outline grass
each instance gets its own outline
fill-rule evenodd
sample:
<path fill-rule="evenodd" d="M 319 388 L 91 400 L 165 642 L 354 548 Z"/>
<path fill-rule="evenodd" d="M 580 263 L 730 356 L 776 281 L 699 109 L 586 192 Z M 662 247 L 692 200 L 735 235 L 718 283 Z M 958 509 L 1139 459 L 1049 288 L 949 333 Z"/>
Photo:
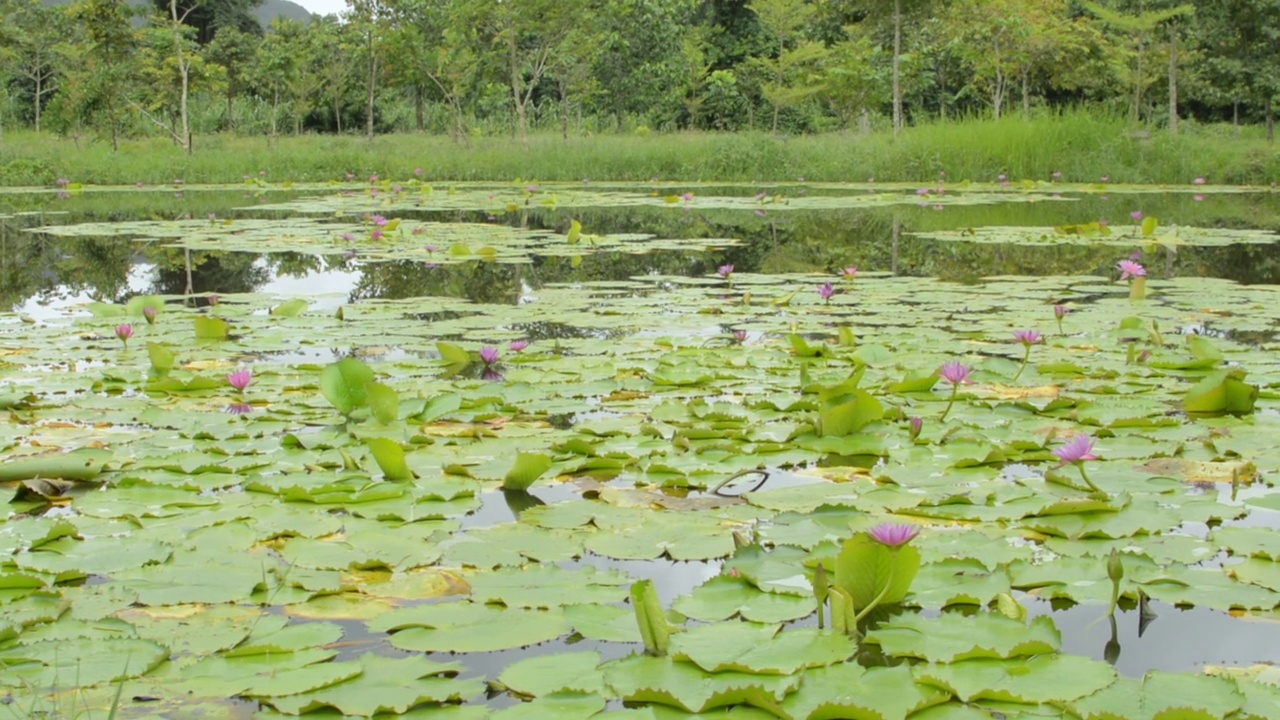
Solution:
<path fill-rule="evenodd" d="M 377 136 L 372 142 L 357 136 L 283 136 L 274 140 L 260 136 L 198 135 L 195 155 L 188 157 L 165 139 L 151 138 L 129 140 L 114 154 L 108 142 L 64 139 L 46 134 L 8 132 L 0 149 L 0 185 L 50 185 L 59 177 L 87 184 L 167 183 L 178 177 L 189 183 L 228 183 L 265 170 L 268 180 L 323 181 L 353 175 L 406 178 L 419 166 L 431 180 L 591 180 L 780 181 L 802 177 L 814 181 L 932 181 L 944 170 L 949 180 L 993 180 L 1002 173 L 1013 179 L 1047 179 L 1054 170 L 1062 172 L 1064 181 L 1095 181 L 1105 175 L 1114 183 L 1187 183 L 1200 175 L 1225 184 L 1267 184 L 1280 180 L 1280 151 L 1251 127 L 1238 138 L 1227 128 L 1186 123 L 1182 135 L 1171 136 L 1159 130 L 1132 132 L 1124 119 L 1074 111 L 1030 119 L 969 119 L 912 126 L 896 139 L 886 132 L 829 134 L 781 137 L 760 133 L 602 134 L 563 140 L 556 134 L 532 135 L 527 148 L 508 136 L 474 138 L 468 148 L 440 136 L 402 134 Z"/>

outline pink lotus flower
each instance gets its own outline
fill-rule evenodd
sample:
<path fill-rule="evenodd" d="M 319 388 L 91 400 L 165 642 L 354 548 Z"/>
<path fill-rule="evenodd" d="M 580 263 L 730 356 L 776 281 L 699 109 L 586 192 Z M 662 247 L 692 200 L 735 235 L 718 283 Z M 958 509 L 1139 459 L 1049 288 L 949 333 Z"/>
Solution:
<path fill-rule="evenodd" d="M 498 361 L 500 355 L 497 348 L 489 346 L 484 346 L 479 352 L 481 360 L 487 365 L 491 365 Z"/>
<path fill-rule="evenodd" d="M 380 229 L 374 229 L 371 234 L 371 240 L 375 241 L 379 241 L 383 238 L 384 234 L 383 230 L 379 228 Z"/>
<path fill-rule="evenodd" d="M 874 540 L 889 548 L 899 548 L 914 539 L 920 532 L 920 526 L 905 524 L 882 523 L 868 531 L 868 535 Z"/>
<path fill-rule="evenodd" d="M 931 191 L 927 188 L 919 188 L 916 192 L 917 195 L 922 196 L 927 196 Z"/>
<path fill-rule="evenodd" d="M 847 280 L 851 280 L 855 279 L 858 273 L 858 268 L 855 266 L 851 266 L 843 268 L 842 273 L 842 277 Z"/>
<path fill-rule="evenodd" d="M 429 244 L 424 246 L 424 250 L 430 255 L 437 251 L 437 247 L 433 244 Z"/>
<path fill-rule="evenodd" d="M 1053 310 L 1055 318 L 1060 322 L 1064 318 L 1068 311 L 1067 307 L 1064 305 L 1058 304 L 1053 306 Z"/>
<path fill-rule="evenodd" d="M 379 227 L 383 227 L 387 225 L 389 221 L 384 217 L 380 215 L 373 215 L 370 220 L 374 225 Z"/>
<path fill-rule="evenodd" d="M 1192 199 L 1198 202 L 1204 200 L 1204 196 L 1200 194 L 1195 194 Z"/>
<path fill-rule="evenodd" d="M 1035 330 L 1014 330 L 1014 338 L 1026 346 L 1029 346 L 1037 343 L 1041 340 L 1041 336 L 1039 332 Z"/>
<path fill-rule="evenodd" d="M 690 192 L 686 192 L 680 197 L 686 202 L 691 202 L 694 198 L 694 194 Z"/>
<path fill-rule="evenodd" d="M 512 341 L 509 345 L 509 350 L 518 353 L 522 351 L 528 347 L 530 341 L 521 339 L 521 340 Z"/>
<path fill-rule="evenodd" d="M 216 294 L 211 294 L 207 296 L 207 301 L 208 305 L 212 306 L 216 306 L 220 304 L 220 296 Z"/>
<path fill-rule="evenodd" d="M 422 176 L 424 172 L 423 168 L 419 167 L 420 168 L 415 168 L 414 173 L 415 176 Z"/>
<path fill-rule="evenodd" d="M 740 344 L 744 344 L 748 337 L 747 331 L 743 330 L 738 330 L 734 332 L 734 338 L 736 342 Z"/>
<path fill-rule="evenodd" d="M 116 326 L 115 333 L 117 337 L 127 349 L 127 342 L 132 337 L 134 332 L 132 326 L 129 324 L 121 324 Z"/>
<path fill-rule="evenodd" d="M 151 306 L 148 306 L 143 309 L 144 318 L 149 326 L 155 323 L 157 316 L 157 312 L 155 308 Z"/>
<path fill-rule="evenodd" d="M 950 361 L 942 365 L 936 373 L 943 379 L 954 386 L 961 384 L 969 384 L 968 377 L 972 371 L 971 367 L 963 364 L 958 361 Z"/>
<path fill-rule="evenodd" d="M 1193 184 L 1198 185 L 1202 185 L 1206 184 L 1206 179 L 1203 177 L 1197 177 L 1193 180 Z"/>
<path fill-rule="evenodd" d="M 832 283 L 828 282 L 819 287 L 818 292 L 824 302 L 829 302 L 830 298 L 834 295 L 834 289 Z"/>
<path fill-rule="evenodd" d="M 909 433 L 910 439 L 915 440 L 919 435 L 922 430 L 923 424 L 923 419 L 919 416 L 910 418 L 909 423 Z"/>
<path fill-rule="evenodd" d="M 248 387 L 252 380 L 252 371 L 247 368 L 241 368 L 231 373 L 226 376 L 227 382 L 235 389 L 242 392 Z"/>
<path fill-rule="evenodd" d="M 1141 210 L 1135 210 L 1130 213 L 1130 217 L 1135 221 L 1143 219 L 1143 214 Z"/>
<path fill-rule="evenodd" d="M 755 197 L 756 202 L 761 202 L 765 200 L 768 195 L 764 192 L 759 192 Z"/>
<path fill-rule="evenodd" d="M 1060 180 L 1062 177 L 1062 173 L 1059 171 L 1053 171 L 1051 174 L 1051 178 L 1054 180 Z"/>
<path fill-rule="evenodd" d="M 1139 277 L 1146 276 L 1147 272 L 1145 268 L 1140 264 L 1132 260 L 1122 260 L 1117 263 L 1117 269 L 1121 271 L 1120 281 L 1128 280 L 1131 277 Z"/>
<path fill-rule="evenodd" d="M 1095 440 L 1091 436 L 1087 435 L 1077 435 L 1065 444 L 1052 451 L 1061 461 L 1057 467 L 1061 467 L 1067 464 L 1078 463 L 1088 460 L 1094 460 L 1098 458 L 1092 452 Z"/>
<path fill-rule="evenodd" d="M 721 265 L 717 270 L 717 272 L 722 278 L 727 279 L 733 274 L 734 270 L 734 265 L 732 264 Z"/>

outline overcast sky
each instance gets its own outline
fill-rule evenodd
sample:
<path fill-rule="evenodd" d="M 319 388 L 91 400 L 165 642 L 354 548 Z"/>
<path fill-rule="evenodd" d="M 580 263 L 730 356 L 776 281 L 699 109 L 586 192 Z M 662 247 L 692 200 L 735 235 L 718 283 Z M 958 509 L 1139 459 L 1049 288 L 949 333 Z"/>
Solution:
<path fill-rule="evenodd" d="M 296 3 L 303 6 L 309 11 L 316 14 L 337 14 L 346 8 L 346 3 L 342 0 L 292 0 Z"/>

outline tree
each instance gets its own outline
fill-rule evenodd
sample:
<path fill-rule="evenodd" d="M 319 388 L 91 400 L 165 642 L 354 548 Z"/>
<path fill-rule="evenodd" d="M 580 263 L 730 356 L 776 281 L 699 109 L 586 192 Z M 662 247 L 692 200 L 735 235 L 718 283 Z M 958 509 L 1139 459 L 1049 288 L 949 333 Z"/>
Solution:
<path fill-rule="evenodd" d="M 265 89 L 269 91 L 271 107 L 271 136 L 277 136 L 279 112 L 282 93 L 287 100 L 295 78 L 301 74 L 302 57 L 301 53 L 305 30 L 297 21 L 277 17 L 272 24 L 272 28 L 259 47 L 251 73 L 259 90 Z"/>
<path fill-rule="evenodd" d="M 815 16 L 814 7 L 801 0 L 752 0 L 748 7 L 756 14 L 763 29 L 777 44 L 776 56 L 770 57 L 758 57 L 753 60 L 770 78 L 761 86 L 765 97 L 773 107 L 772 131 L 777 132 L 780 113 L 784 107 L 795 107 L 822 91 L 823 79 L 818 67 L 829 52 L 821 43 L 803 38 L 802 30 Z"/>
<path fill-rule="evenodd" d="M 692 0 L 605 0 L 595 24 L 599 30 L 592 76 L 602 91 L 598 104 L 599 110 L 612 114 L 616 127 L 622 128 L 627 117 L 649 113 L 672 107 L 676 113 L 688 111 L 686 100 L 697 95 L 696 89 L 690 92 L 709 73 L 711 64 L 707 28 L 693 24 L 696 3 Z"/>
<path fill-rule="evenodd" d="M 563 51 L 563 45 L 580 19 L 587 11 L 586 0 L 522 0 L 518 2 L 492 2 L 488 0 L 475 0 L 471 7 L 475 25 L 502 56 L 515 112 L 515 130 L 522 143 L 527 145 L 529 105 L 553 58 Z"/>
<path fill-rule="evenodd" d="M 1139 121 L 1144 90 L 1151 82 L 1145 61 L 1151 37 L 1160 26 L 1176 21 L 1180 17 L 1192 15 L 1195 9 L 1193 5 L 1185 4 L 1146 11 L 1146 0 L 1139 0 L 1137 10 L 1130 14 L 1106 7 L 1094 2 L 1085 2 L 1084 7 L 1109 27 L 1119 31 L 1129 39 L 1133 61 L 1129 71 L 1129 77 L 1133 87 L 1132 117 L 1135 122 Z M 1170 111 L 1173 115 L 1170 120 L 1171 130 L 1176 131 L 1176 83 L 1177 35 L 1176 26 L 1170 36 Z"/>
<path fill-rule="evenodd" d="M 235 96 L 245 88 L 247 76 L 255 60 L 261 40 L 258 36 L 244 32 L 234 27 L 223 27 L 218 29 L 207 50 L 208 60 L 222 68 L 225 78 L 226 126 L 228 130 L 234 131 L 236 127 L 233 106 Z"/>
<path fill-rule="evenodd" d="M 264 0 L 178 0 L 174 3 L 169 0 L 151 0 L 156 10 L 164 15 L 175 15 L 182 18 L 183 23 L 195 29 L 195 41 L 201 45 L 206 45 L 213 41 L 220 29 L 231 28 L 258 36 L 262 36 L 262 28 L 253 14 L 253 9 L 261 5 Z"/>
<path fill-rule="evenodd" d="M 891 9 L 892 46 L 891 67 L 892 99 L 892 116 L 895 137 L 901 133 L 905 123 L 903 101 L 904 94 L 902 78 L 903 48 L 903 36 L 904 24 L 908 19 L 908 12 L 923 13 L 934 0 L 866 0 L 865 6 L 869 14 L 881 14 L 886 8 Z"/>
<path fill-rule="evenodd" d="M 132 12 L 124 0 L 81 0 L 70 7 L 70 18 L 79 24 L 83 40 L 68 80 L 74 91 L 65 93 L 67 102 L 63 104 L 63 120 L 79 123 L 87 120 L 94 125 L 107 125 L 111 135 L 113 150 L 118 151 L 120 134 L 125 109 L 131 102 L 130 93 L 134 87 L 133 71 L 136 67 L 138 38 L 132 23 Z M 64 99 L 60 92 L 58 100 Z"/>
<path fill-rule="evenodd" d="M 381 57 L 385 50 L 386 43 L 384 37 L 389 18 L 391 14 L 390 8 L 381 0 L 347 0 L 348 11 L 344 16 L 350 28 L 359 38 L 359 44 L 366 70 L 366 135 L 371 141 L 374 131 L 374 114 L 376 94 L 381 65 Z"/>
<path fill-rule="evenodd" d="M 8 70 L 10 75 L 25 84 L 31 99 L 35 131 L 40 133 L 42 112 L 45 96 L 57 91 L 67 47 L 65 43 L 69 29 L 69 23 L 64 7 L 46 7 L 37 0 L 14 3 L 13 11 L 5 14 L 3 25 L 0 29 L 0 63 Z"/>

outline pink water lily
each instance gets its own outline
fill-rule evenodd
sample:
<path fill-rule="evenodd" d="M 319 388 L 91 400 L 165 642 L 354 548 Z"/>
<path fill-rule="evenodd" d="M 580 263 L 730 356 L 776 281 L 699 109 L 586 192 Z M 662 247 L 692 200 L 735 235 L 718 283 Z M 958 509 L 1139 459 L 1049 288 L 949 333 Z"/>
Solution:
<path fill-rule="evenodd" d="M 1193 184 L 1198 185 L 1202 185 L 1206 184 L 1206 177 L 1197 177 L 1193 180 Z"/>
<path fill-rule="evenodd" d="M 748 337 L 747 331 L 743 330 L 738 330 L 734 332 L 734 337 L 735 341 L 739 344 L 744 344 Z"/>
<path fill-rule="evenodd" d="M 869 530 L 868 535 L 877 542 L 890 548 L 898 548 L 906 544 L 916 537 L 920 531 L 919 526 L 906 524 L 882 523 Z"/>
<path fill-rule="evenodd" d="M 940 420 L 945 420 L 953 406 L 955 400 L 958 394 L 958 388 L 960 384 L 968 383 L 968 377 L 971 372 L 972 368 L 957 361 L 953 361 L 942 364 L 937 373 L 941 378 L 951 384 L 952 390 L 948 403 Z"/>
<path fill-rule="evenodd" d="M 1032 345 L 1037 343 L 1041 340 L 1041 336 L 1039 332 L 1035 330 L 1015 330 L 1014 335 L 1015 339 L 1025 345 Z"/>
<path fill-rule="evenodd" d="M 520 340 L 512 341 L 509 345 L 509 349 L 513 352 L 519 353 L 529 346 L 529 340 Z"/>
<path fill-rule="evenodd" d="M 1143 212 L 1140 210 L 1135 210 L 1130 213 L 1131 218 L 1136 221 L 1142 220 L 1144 216 Z"/>
<path fill-rule="evenodd" d="M 850 281 L 854 280 L 858 273 L 858 268 L 855 266 L 850 266 L 842 269 L 841 273 L 843 278 Z"/>
<path fill-rule="evenodd" d="M 717 270 L 717 272 L 722 278 L 727 279 L 733 274 L 734 270 L 734 264 L 726 264 L 721 266 Z"/>
<path fill-rule="evenodd" d="M 1095 439 L 1091 436 L 1086 434 L 1076 436 L 1065 444 L 1052 451 L 1061 461 L 1057 467 L 1061 467 L 1067 464 L 1098 459 L 1092 452 Z"/>
<path fill-rule="evenodd" d="M 148 306 L 143 308 L 143 315 L 148 325 L 152 325 L 155 323 L 157 316 L 157 312 L 155 308 L 151 306 Z"/>
<path fill-rule="evenodd" d="M 972 372 L 972 368 L 957 361 L 950 361 L 942 365 L 937 372 L 940 377 L 952 385 L 964 384 L 968 384 L 968 376 Z"/>
<path fill-rule="evenodd" d="M 497 348 L 489 346 L 484 346 L 479 352 L 480 357 L 486 365 L 490 365 L 498 361 L 500 355 Z"/>
<path fill-rule="evenodd" d="M 129 324 L 121 324 L 116 326 L 115 333 L 127 350 L 127 341 L 134 335 L 133 327 Z"/>
<path fill-rule="evenodd" d="M 916 416 L 909 418 L 909 435 L 911 440 L 915 440 L 919 435 L 922 430 L 923 424 L 923 418 Z"/>
<path fill-rule="evenodd" d="M 235 389 L 242 392 L 248 387 L 252 380 L 252 371 L 247 368 L 241 368 L 231 373 L 226 376 L 227 382 Z"/>
<path fill-rule="evenodd" d="M 1124 281 L 1132 277 L 1142 277 L 1147 275 L 1146 269 L 1140 264 L 1132 260 L 1122 260 L 1117 263 L 1117 269 L 1121 271 L 1120 281 Z"/>
<path fill-rule="evenodd" d="M 1013 378 L 1016 382 L 1028 364 L 1031 346 L 1040 342 L 1041 336 L 1039 332 L 1035 330 L 1016 330 L 1014 333 L 1014 338 L 1024 346 L 1024 356 L 1021 364 Z"/>
<path fill-rule="evenodd" d="M 830 299 L 835 293 L 832 283 L 827 282 L 819 287 L 818 292 L 824 302 L 829 302 Z"/>

